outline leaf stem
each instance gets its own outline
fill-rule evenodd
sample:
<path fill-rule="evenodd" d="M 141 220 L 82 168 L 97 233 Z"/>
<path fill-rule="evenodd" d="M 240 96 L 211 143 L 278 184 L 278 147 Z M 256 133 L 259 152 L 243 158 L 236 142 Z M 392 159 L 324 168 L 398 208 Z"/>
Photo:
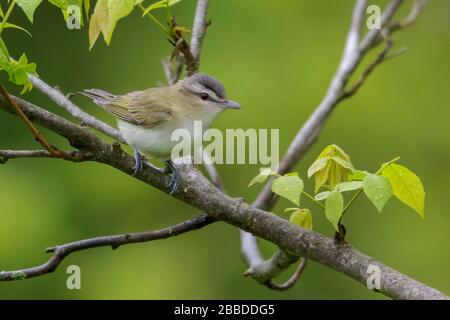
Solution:
<path fill-rule="evenodd" d="M 161 23 L 158 19 L 149 12 L 148 11 L 147 13 L 145 8 L 142 4 L 138 4 L 139 9 L 141 9 L 145 14 L 148 17 L 158 26 L 160 30 L 164 32 L 166 35 L 170 36 L 170 33 L 168 29 L 162 24 Z"/>
<path fill-rule="evenodd" d="M 325 209 L 325 206 L 321 203 L 315 199 L 314 198 L 313 196 L 306 192 L 302 190 L 302 194 L 304 195 L 317 205 L 321 207 L 323 209 Z"/>
<path fill-rule="evenodd" d="M 13 10 L 16 3 L 15 0 L 12 0 L 12 1 L 0 25 L 0 34 L 1 34 L 5 26 L 7 21 Z"/>
<path fill-rule="evenodd" d="M 341 221 L 343 216 L 345 213 L 355 201 L 359 196 L 362 192 L 363 190 L 362 188 L 357 191 L 347 204 L 343 210 L 343 212 L 339 221 L 339 222 Z M 390 165 L 390 164 L 398 161 L 401 157 L 399 156 L 383 164 L 382 165 L 380 169 L 376 172 L 375 171 L 375 175 L 379 175 L 382 171 L 386 165 Z"/>

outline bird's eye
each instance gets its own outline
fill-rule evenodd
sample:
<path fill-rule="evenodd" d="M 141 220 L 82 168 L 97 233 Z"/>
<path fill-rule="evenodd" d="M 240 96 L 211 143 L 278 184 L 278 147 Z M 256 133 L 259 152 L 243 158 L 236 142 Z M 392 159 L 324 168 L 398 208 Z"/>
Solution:
<path fill-rule="evenodd" d="M 209 98 L 209 94 L 205 92 L 201 92 L 200 94 L 200 98 L 203 100 L 207 100 Z"/>

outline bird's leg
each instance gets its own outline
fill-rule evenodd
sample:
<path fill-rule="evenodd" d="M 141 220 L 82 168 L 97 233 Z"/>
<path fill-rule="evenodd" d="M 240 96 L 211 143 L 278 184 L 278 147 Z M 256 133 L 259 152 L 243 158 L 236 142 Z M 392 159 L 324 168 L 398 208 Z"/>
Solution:
<path fill-rule="evenodd" d="M 170 192 L 169 195 L 171 195 L 177 191 L 179 187 L 181 178 L 176 168 L 171 160 L 167 160 L 166 162 L 165 160 L 166 167 L 170 169 L 171 173 L 171 178 L 168 188 L 170 188 Z"/>
<path fill-rule="evenodd" d="M 143 165 L 143 161 L 142 157 L 139 152 L 137 148 L 134 148 L 134 153 L 135 165 L 133 169 L 134 169 L 133 176 L 134 176 L 142 169 Z"/>

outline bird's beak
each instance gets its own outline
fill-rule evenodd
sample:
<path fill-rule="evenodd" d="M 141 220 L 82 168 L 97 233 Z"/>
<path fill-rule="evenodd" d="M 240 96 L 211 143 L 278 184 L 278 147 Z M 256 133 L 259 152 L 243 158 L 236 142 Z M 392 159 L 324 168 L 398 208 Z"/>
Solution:
<path fill-rule="evenodd" d="M 239 103 L 229 100 L 225 99 L 221 101 L 221 103 L 224 107 L 234 109 L 241 109 L 241 107 Z"/>

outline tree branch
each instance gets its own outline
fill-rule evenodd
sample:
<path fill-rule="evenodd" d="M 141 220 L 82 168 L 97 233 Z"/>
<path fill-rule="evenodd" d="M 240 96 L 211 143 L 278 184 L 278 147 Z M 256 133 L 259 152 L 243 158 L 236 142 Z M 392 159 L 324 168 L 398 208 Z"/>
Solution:
<path fill-rule="evenodd" d="M 310 148 L 317 138 L 323 125 L 335 107 L 342 101 L 356 93 L 366 79 L 379 64 L 385 60 L 387 52 L 391 47 L 393 42 L 389 39 L 386 47 L 373 63 L 364 71 L 362 76 L 351 89 L 345 91 L 346 84 L 368 51 L 379 43 L 383 33 L 387 38 L 395 29 L 377 29 L 369 30 L 359 45 L 360 33 L 367 4 L 367 0 L 357 0 L 352 15 L 352 20 L 339 66 L 322 101 L 298 132 L 280 163 L 278 174 L 288 173 L 292 168 Z M 244 258 L 252 270 L 259 270 L 256 266 L 267 263 L 262 257 L 258 245 L 257 238 L 245 231 L 241 231 L 241 248 Z M 271 192 L 271 183 L 273 179 L 269 180 L 253 204 L 256 208 L 271 209 L 278 198 Z M 401 4 L 403 0 L 392 0 L 386 8 L 381 17 L 381 26 L 384 27 L 388 25 Z M 419 4 L 424 0 L 417 0 L 406 20 L 412 22 L 403 26 L 409 25 L 415 20 L 422 9 L 423 4 L 418 8 Z M 265 275 L 256 273 L 252 276 L 257 279 Z M 272 260 L 274 269 L 278 269 L 277 262 Z M 266 272 L 270 273 L 270 269 Z"/>
<path fill-rule="evenodd" d="M 332 240 L 313 231 L 302 229 L 271 213 L 247 204 L 240 199 L 233 199 L 214 186 L 189 164 L 183 164 L 179 169 L 182 178 L 182 188 L 173 196 L 207 213 L 197 218 L 203 221 L 198 225 L 209 224 L 217 218 L 244 230 L 253 240 L 247 243 L 250 268 L 266 270 L 257 275 L 261 279 L 266 276 L 264 284 L 275 290 L 285 290 L 294 284 L 304 269 L 307 257 L 335 269 L 365 284 L 369 279 L 368 267 L 375 264 L 381 269 L 381 292 L 391 297 L 401 299 L 448 299 L 447 296 L 432 288 L 426 286 L 392 269 L 346 245 L 338 244 Z M 69 140 L 70 144 L 84 154 L 88 154 L 90 160 L 106 164 L 130 175 L 133 171 L 134 160 L 127 154 L 123 152 L 118 144 L 108 145 L 86 129 L 18 98 L 13 98 L 30 120 L 40 124 Z M 344 52 L 344 57 L 326 96 L 318 108 L 322 112 L 315 112 L 300 131 L 297 137 L 303 132 L 303 137 L 294 140 L 284 160 L 284 170 L 288 170 L 302 155 L 292 155 L 292 149 L 305 153 L 317 135 L 321 125 L 334 107 L 341 100 L 347 80 L 359 63 L 368 47 L 359 46 L 359 57 L 355 52 L 359 34 L 355 27 L 363 20 L 355 21 L 355 15 Z M 12 280 L 40 275 L 53 271 L 66 256 L 72 252 L 103 245 L 115 247 L 125 244 L 153 240 L 173 235 L 173 228 L 186 223 L 153 232 L 93 238 L 50 248 L 54 255 L 48 262 L 35 268 L 0 273 L 0 280 Z M 134 177 L 166 192 L 169 176 L 149 166 L 146 166 Z M 261 237 L 278 245 L 282 249 L 265 262 L 260 255 L 253 235 Z M 305 257 L 292 277 L 282 285 L 273 284 L 271 280 L 289 265 L 298 260 L 299 256 Z M 383 26 L 389 22 L 401 1 L 392 1 L 383 15 Z M 4 154 L 12 157 L 41 155 L 46 156 L 42 151 L 16 151 L 4 150 Z M 258 203 L 258 198 L 255 204 L 261 207 L 270 207 L 272 203 L 267 200 L 273 199 L 271 195 L 265 201 Z M 0 108 L 14 114 L 10 106 L 0 98 Z M 381 34 L 377 33 L 369 44 L 373 46 Z M 359 0 L 355 12 L 359 11 L 364 1 Z M 217 172 L 206 169 L 214 180 Z M 298 144 L 303 140 L 307 145 Z M 310 120 L 316 116 L 316 121 Z M 253 271 L 252 276 L 258 273 Z"/>
<path fill-rule="evenodd" d="M 288 290 L 294 286 L 299 279 L 305 269 L 307 265 L 307 258 L 301 258 L 301 261 L 298 266 L 296 270 L 293 274 L 286 282 L 282 284 L 278 284 L 274 283 L 270 280 L 264 284 L 270 289 L 280 291 L 284 291 Z"/>
<path fill-rule="evenodd" d="M 207 20 L 207 13 L 209 2 L 209 0 L 198 0 L 194 20 L 192 36 L 190 45 L 191 47 L 192 54 L 197 63 L 197 68 L 199 67 L 201 52 L 203 41 L 205 37 L 207 28 L 210 23 Z"/>
<path fill-rule="evenodd" d="M 447 296 L 396 271 L 346 245 L 338 244 L 333 240 L 310 230 L 303 229 L 271 213 L 254 207 L 238 199 L 231 198 L 212 185 L 199 171 L 189 164 L 178 165 L 178 170 L 182 178 L 182 184 L 179 190 L 173 196 L 209 214 L 209 216 L 235 226 L 278 245 L 282 250 L 294 256 L 303 256 L 339 271 L 360 282 L 365 285 L 370 275 L 367 271 L 369 266 L 375 264 L 381 269 L 381 285 L 380 292 L 391 297 L 401 299 L 448 299 Z M 86 128 L 69 122 L 62 118 L 21 99 L 12 97 L 31 121 L 39 124 L 68 139 L 71 144 L 81 151 L 92 153 L 92 160 L 111 166 L 131 176 L 133 172 L 134 161 L 132 157 L 118 148 L 104 142 Z M 165 192 L 169 192 L 167 186 L 170 178 L 165 174 L 147 165 L 134 177 Z M 0 99 L 0 109 L 15 113 L 4 99 Z M 62 257 L 56 256 L 56 260 Z"/>
<path fill-rule="evenodd" d="M 55 271 L 65 257 L 77 251 L 104 246 L 109 246 L 113 249 L 117 249 L 121 246 L 136 243 L 146 242 L 163 239 L 175 236 L 191 231 L 199 229 L 210 224 L 216 220 L 204 214 L 197 217 L 169 227 L 152 231 L 137 233 L 129 233 L 118 235 L 105 236 L 92 238 L 47 248 L 46 253 L 51 252 L 55 254 L 45 263 L 35 267 L 12 271 L 0 271 L 0 281 L 8 281 L 26 279 L 44 275 Z"/>
<path fill-rule="evenodd" d="M 0 164 L 5 164 L 9 159 L 22 158 L 61 158 L 51 154 L 45 150 L 0 150 Z M 79 162 L 89 160 L 91 156 L 89 153 L 84 153 L 77 150 L 70 151 L 64 151 L 64 153 L 70 155 L 66 160 L 75 162 Z"/>
<path fill-rule="evenodd" d="M 73 116 L 87 125 L 117 140 L 117 141 L 124 142 L 124 140 L 122 136 L 118 130 L 95 118 L 82 110 L 71 101 L 63 94 L 59 90 L 54 88 L 50 86 L 41 79 L 36 76 L 29 74 L 29 80 L 32 82 L 33 86 L 46 95 L 55 103 L 67 111 Z"/>

